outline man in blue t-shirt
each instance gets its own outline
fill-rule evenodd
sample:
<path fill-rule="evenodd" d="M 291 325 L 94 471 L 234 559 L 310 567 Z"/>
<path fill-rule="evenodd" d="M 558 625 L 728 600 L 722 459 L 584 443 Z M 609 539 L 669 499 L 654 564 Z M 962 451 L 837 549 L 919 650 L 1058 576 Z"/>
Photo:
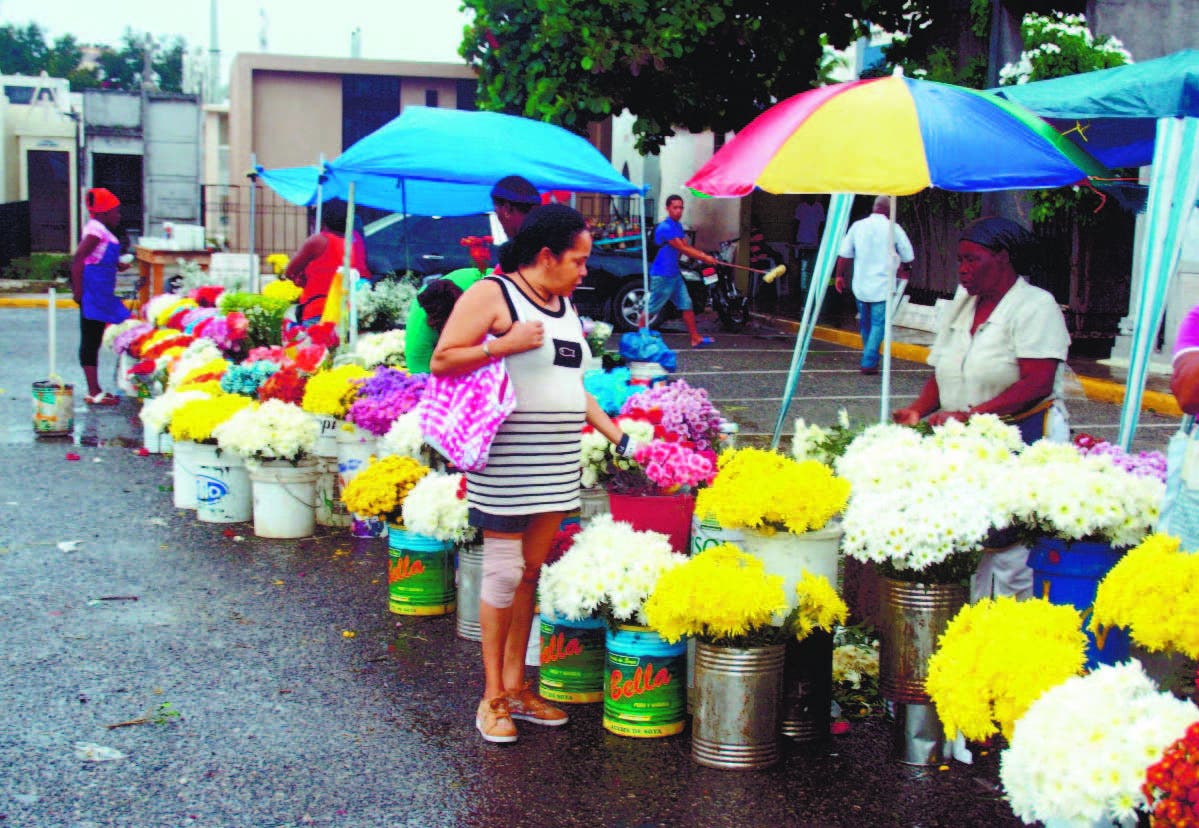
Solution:
<path fill-rule="evenodd" d="M 697 329 L 693 307 L 679 268 L 679 257 L 681 253 L 709 265 L 716 265 L 718 261 L 714 257 L 686 243 L 684 230 L 680 222 L 684 208 L 683 198 L 678 195 L 670 195 L 666 201 L 667 218 L 654 229 L 654 242 L 659 248 L 650 269 L 651 287 L 649 302 L 649 312 L 651 317 L 657 314 L 667 302 L 671 301 L 680 312 L 689 333 L 692 349 L 705 347 L 715 344 L 711 337 L 701 336 Z"/>

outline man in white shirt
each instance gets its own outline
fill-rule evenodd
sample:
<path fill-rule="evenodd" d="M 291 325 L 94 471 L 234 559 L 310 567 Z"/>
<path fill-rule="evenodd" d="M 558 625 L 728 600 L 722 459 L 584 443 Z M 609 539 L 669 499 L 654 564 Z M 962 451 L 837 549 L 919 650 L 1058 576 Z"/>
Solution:
<path fill-rule="evenodd" d="M 892 255 L 897 253 L 903 269 L 909 270 L 914 257 L 914 252 L 907 234 L 899 225 L 895 224 L 894 251 L 889 248 L 889 196 L 881 195 L 875 198 L 872 214 L 851 225 L 840 247 L 836 264 L 835 287 L 838 293 L 844 293 L 848 274 L 852 271 L 852 288 L 857 303 L 863 350 L 860 370 L 862 374 L 872 375 L 878 373 L 881 344 L 884 338 L 886 304 L 892 283 Z"/>

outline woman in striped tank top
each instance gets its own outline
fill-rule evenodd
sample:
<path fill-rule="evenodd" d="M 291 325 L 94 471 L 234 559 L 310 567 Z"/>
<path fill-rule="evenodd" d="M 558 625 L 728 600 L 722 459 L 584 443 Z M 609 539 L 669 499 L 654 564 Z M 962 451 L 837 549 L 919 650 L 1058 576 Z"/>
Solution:
<path fill-rule="evenodd" d="M 628 439 L 582 387 L 583 359 L 588 350 L 577 314 L 568 298 L 585 276 L 592 239 L 582 215 L 567 206 L 552 204 L 533 209 L 510 244 L 501 251 L 501 274 L 481 280 L 458 299 L 430 362 L 434 375 L 452 375 L 473 371 L 491 360 L 504 359 L 517 399 L 517 407 L 501 427 L 491 447 L 486 468 L 467 474 L 467 494 L 472 522 L 484 535 L 480 613 L 485 689 L 476 713 L 476 726 L 487 742 L 514 742 L 517 736 L 513 718 L 550 726 L 566 724 L 567 714 L 543 701 L 525 681 L 524 666 L 539 573 L 564 514 L 579 507 L 581 429 L 586 421 L 626 453 L 633 453 Z"/>

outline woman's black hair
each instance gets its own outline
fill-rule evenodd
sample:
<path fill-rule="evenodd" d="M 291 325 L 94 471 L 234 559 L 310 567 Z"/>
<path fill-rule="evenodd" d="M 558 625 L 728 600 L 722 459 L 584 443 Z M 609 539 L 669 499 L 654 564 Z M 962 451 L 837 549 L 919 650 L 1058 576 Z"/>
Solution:
<path fill-rule="evenodd" d="M 332 231 L 340 235 L 345 235 L 347 212 L 347 203 L 340 199 L 331 199 L 323 203 L 321 218 L 322 225 Z"/>
<path fill-rule="evenodd" d="M 425 311 L 429 327 L 440 334 L 458 298 L 462 295 L 463 291 L 459 286 L 449 279 L 441 278 L 431 282 L 416 296 L 416 300 L 421 308 Z"/>
<path fill-rule="evenodd" d="M 577 235 L 587 229 L 586 221 L 581 213 L 568 206 L 560 204 L 549 204 L 534 208 L 524 220 L 519 231 L 514 238 L 499 249 L 499 258 L 501 269 L 508 274 L 533 263 L 541 250 L 546 248 L 557 257 L 573 246 Z"/>

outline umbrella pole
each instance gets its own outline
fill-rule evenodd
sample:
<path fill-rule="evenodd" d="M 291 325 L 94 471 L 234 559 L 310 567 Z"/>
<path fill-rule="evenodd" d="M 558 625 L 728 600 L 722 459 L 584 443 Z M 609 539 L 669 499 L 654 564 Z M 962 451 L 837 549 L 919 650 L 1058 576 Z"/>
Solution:
<path fill-rule="evenodd" d="M 854 194 L 839 193 L 831 195 L 824 231 L 818 252 L 793 353 L 792 360 L 771 442 L 771 449 L 777 449 L 786 417 L 802 368 L 805 363 L 820 306 L 823 302 L 835 263 L 838 245 L 846 230 L 854 198 Z"/>
<path fill-rule="evenodd" d="M 325 177 L 324 169 L 325 167 L 325 155 L 321 153 L 318 159 L 318 171 L 315 211 L 315 227 L 312 233 L 320 233 L 322 225 L 323 197 L 323 184 Z"/>
<path fill-rule="evenodd" d="M 642 238 L 641 255 L 643 270 L 643 296 L 641 322 L 644 323 L 638 327 L 648 327 L 648 309 L 650 294 L 648 252 L 647 217 L 645 202 L 645 194 L 640 194 L 639 199 L 641 218 L 641 232 Z"/>
<path fill-rule="evenodd" d="M 884 337 L 882 349 L 882 373 L 879 423 L 889 422 L 892 327 L 893 312 L 892 313 L 898 255 L 895 244 L 896 213 L 897 197 L 891 194 L 890 199 L 888 237 L 888 272 L 885 310 Z"/>
<path fill-rule="evenodd" d="M 346 225 L 343 238 L 344 257 L 343 266 L 343 291 L 345 295 L 343 308 L 348 306 L 348 312 L 342 317 L 348 320 L 348 342 L 353 345 L 357 339 L 357 308 L 355 297 L 357 279 L 352 268 L 352 254 L 354 243 L 354 224 L 355 192 L 356 182 L 352 180 L 348 183 L 347 200 Z"/>

